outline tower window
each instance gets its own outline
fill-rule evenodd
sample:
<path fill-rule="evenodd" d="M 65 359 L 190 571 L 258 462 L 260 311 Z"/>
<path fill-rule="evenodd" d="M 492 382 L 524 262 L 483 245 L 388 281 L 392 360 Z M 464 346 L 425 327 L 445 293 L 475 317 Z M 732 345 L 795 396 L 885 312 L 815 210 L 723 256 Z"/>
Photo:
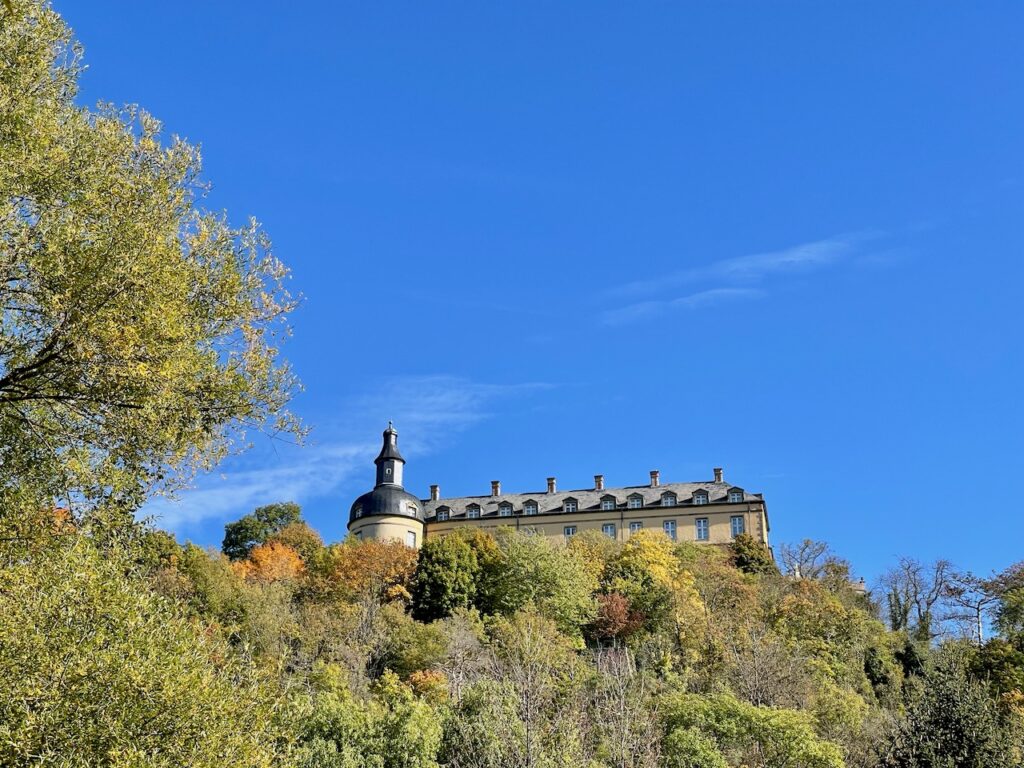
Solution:
<path fill-rule="evenodd" d="M 411 548 L 415 548 L 417 539 L 415 531 L 406 531 L 405 545 Z"/>

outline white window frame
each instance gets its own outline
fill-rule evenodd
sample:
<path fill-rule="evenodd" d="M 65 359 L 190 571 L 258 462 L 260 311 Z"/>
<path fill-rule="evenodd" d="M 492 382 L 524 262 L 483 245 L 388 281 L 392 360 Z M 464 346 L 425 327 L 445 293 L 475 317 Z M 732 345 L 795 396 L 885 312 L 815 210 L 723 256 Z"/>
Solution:
<path fill-rule="evenodd" d="M 730 517 L 730 526 L 731 536 L 734 540 L 738 536 L 746 533 L 745 526 L 745 517 L 742 515 L 735 515 Z"/>
<path fill-rule="evenodd" d="M 601 499 L 601 509 L 604 511 L 613 511 L 616 509 L 617 505 L 616 501 L 613 499 Z"/>
<path fill-rule="evenodd" d="M 606 523 L 602 525 L 602 533 L 603 533 L 613 539 L 617 538 L 616 537 L 616 523 Z"/>
<path fill-rule="evenodd" d="M 639 496 L 631 496 L 627 501 L 627 508 L 632 509 L 638 509 L 643 507 L 643 498 Z"/>
<path fill-rule="evenodd" d="M 731 491 L 729 494 L 729 503 L 740 503 L 744 501 L 744 492 L 740 491 Z"/>
<path fill-rule="evenodd" d="M 710 527 L 709 518 L 704 517 L 695 519 L 695 541 L 708 541 L 710 536 Z"/>
<path fill-rule="evenodd" d="M 524 507 L 524 515 L 534 515 L 538 514 L 538 505 L 535 503 L 527 503 Z"/>
<path fill-rule="evenodd" d="M 677 541 L 677 521 L 673 519 L 674 520 L 667 520 L 663 521 L 663 531 L 673 541 Z"/>
<path fill-rule="evenodd" d="M 631 521 L 629 524 L 629 530 L 630 534 L 633 534 L 643 530 L 643 521 Z"/>
<path fill-rule="evenodd" d="M 449 510 L 437 510 L 437 520 L 440 522 L 447 521 L 449 518 Z"/>
<path fill-rule="evenodd" d="M 563 530 L 563 534 L 567 539 L 577 534 L 577 526 L 574 525 L 570 526 L 564 526 Z"/>
<path fill-rule="evenodd" d="M 512 509 L 511 505 L 504 504 L 499 507 L 499 517 L 512 517 Z"/>
<path fill-rule="evenodd" d="M 709 496 L 705 493 L 700 493 L 698 494 L 694 494 L 693 499 L 693 505 L 707 505 L 709 502 Z"/>
<path fill-rule="evenodd" d="M 563 502 L 563 506 L 564 512 L 570 513 L 574 513 L 578 511 L 578 502 L 574 500 L 567 500 Z"/>
<path fill-rule="evenodd" d="M 672 494 L 667 494 L 661 497 L 661 506 L 665 507 L 676 506 L 677 504 L 677 497 Z"/>
<path fill-rule="evenodd" d="M 468 519 L 479 519 L 481 515 L 481 511 L 479 507 L 468 507 L 467 510 L 466 515 Z"/>
<path fill-rule="evenodd" d="M 406 546 L 412 548 L 416 548 L 417 536 L 415 531 L 406 531 L 405 542 Z"/>

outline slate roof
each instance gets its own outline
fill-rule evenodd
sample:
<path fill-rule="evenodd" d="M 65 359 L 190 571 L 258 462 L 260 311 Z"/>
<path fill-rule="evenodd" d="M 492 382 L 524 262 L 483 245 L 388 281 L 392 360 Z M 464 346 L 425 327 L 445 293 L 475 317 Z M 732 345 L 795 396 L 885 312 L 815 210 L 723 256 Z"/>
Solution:
<path fill-rule="evenodd" d="M 476 505 L 480 507 L 482 518 L 498 515 L 498 506 L 503 503 L 511 503 L 514 516 L 522 515 L 524 504 L 528 501 L 536 502 L 539 514 L 574 514 L 563 512 L 565 499 L 577 500 L 578 512 L 600 511 L 602 497 L 614 496 L 617 504 L 616 509 L 627 507 L 627 499 L 636 493 L 643 497 L 644 507 L 660 507 L 662 496 L 666 493 L 675 493 L 678 507 L 693 507 L 692 499 L 694 492 L 702 489 L 708 492 L 709 503 L 728 503 L 728 490 L 742 488 L 728 483 L 712 482 L 665 483 L 654 487 L 649 485 L 594 489 L 572 489 L 549 494 L 545 491 L 521 493 L 443 498 L 436 500 L 421 500 L 425 517 L 431 520 L 439 507 L 448 507 L 452 519 L 464 518 L 467 506 Z M 746 502 L 763 502 L 763 495 L 745 492 Z"/>

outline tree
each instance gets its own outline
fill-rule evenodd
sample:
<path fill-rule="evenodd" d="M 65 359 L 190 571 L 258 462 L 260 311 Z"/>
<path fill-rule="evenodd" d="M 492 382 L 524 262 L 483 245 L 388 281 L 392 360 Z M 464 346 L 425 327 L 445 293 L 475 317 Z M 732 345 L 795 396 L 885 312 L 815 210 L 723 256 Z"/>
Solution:
<path fill-rule="evenodd" d="M 457 608 L 469 608 L 474 604 L 481 567 L 475 550 L 460 530 L 444 537 L 425 541 L 419 552 L 417 565 L 411 588 L 413 614 L 418 620 L 427 621 L 448 617 Z"/>
<path fill-rule="evenodd" d="M 968 677 L 964 654 L 951 644 L 942 650 L 929 670 L 916 700 L 911 703 L 906 718 L 899 724 L 885 759 L 885 765 L 895 768 L 1007 768 L 1018 765 L 995 702 L 984 687 Z"/>
<path fill-rule="evenodd" d="M 133 569 L 137 552 L 123 548 L 100 549 L 85 536 L 66 536 L 24 558 L 18 565 L 0 568 L 0 711 L 0 764 L 7 766 L 50 765 L 83 766 L 91 765 L 213 768 L 228 765 L 264 768 L 274 762 L 279 735 L 273 723 L 271 700 L 254 673 L 216 634 L 207 632 L 171 602 L 153 593 Z"/>
<path fill-rule="evenodd" d="M 302 559 L 294 549 L 276 541 L 255 547 L 245 561 L 239 561 L 234 564 L 239 572 L 244 578 L 263 583 L 279 581 L 294 581 L 304 572 L 304 565 Z"/>
<path fill-rule="evenodd" d="M 222 545 L 222 552 L 234 561 L 246 558 L 254 547 L 265 543 L 272 537 L 279 534 L 289 526 L 301 522 L 301 508 L 293 502 L 286 502 L 267 505 L 256 508 L 253 512 L 225 526 L 225 534 Z"/>
<path fill-rule="evenodd" d="M 943 599 L 947 594 L 952 567 L 947 560 L 938 560 L 928 566 L 910 558 L 900 558 L 897 566 L 884 574 L 879 581 L 886 594 L 890 626 L 894 631 L 908 631 L 917 642 L 928 643 L 940 634 L 942 614 L 938 611 Z"/>
<path fill-rule="evenodd" d="M 287 271 L 271 254 L 268 240 L 254 221 L 238 229 L 200 206 L 204 192 L 198 150 L 181 139 L 162 140 L 160 123 L 137 108 L 88 110 L 75 104 L 81 52 L 61 18 L 43 0 L 7 0 L 0 8 L 0 301 L 5 309 L 0 318 L 0 508 L 9 519 L 15 511 L 64 506 L 79 516 L 106 507 L 132 511 L 154 491 L 173 489 L 245 442 L 247 429 L 300 432 L 285 406 L 295 388 L 295 378 L 278 357 L 279 340 L 288 332 L 285 320 L 294 303 L 283 286 Z"/>
<path fill-rule="evenodd" d="M 269 543 L 276 542 L 289 546 L 297 552 L 304 562 L 310 562 L 324 546 L 320 535 L 305 522 L 300 520 L 285 526 L 267 539 Z"/>
<path fill-rule="evenodd" d="M 749 534 L 739 534 L 731 543 L 730 546 L 735 566 L 745 573 L 771 575 L 777 575 L 779 572 L 770 552 L 764 544 Z"/>
<path fill-rule="evenodd" d="M 417 551 L 397 541 L 357 540 L 347 539 L 342 543 L 324 547 L 308 565 L 309 571 L 306 588 L 311 595 L 319 599 L 332 599 L 355 602 L 367 597 L 376 601 L 400 600 L 407 601 L 411 598 L 409 590 L 417 562 Z"/>

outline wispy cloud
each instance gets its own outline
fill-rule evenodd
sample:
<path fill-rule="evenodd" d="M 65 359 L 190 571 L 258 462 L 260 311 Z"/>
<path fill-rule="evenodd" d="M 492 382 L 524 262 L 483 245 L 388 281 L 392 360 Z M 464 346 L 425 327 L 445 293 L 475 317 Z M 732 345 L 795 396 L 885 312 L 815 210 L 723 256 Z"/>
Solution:
<path fill-rule="evenodd" d="M 488 384 L 450 376 L 416 376 L 372 381 L 372 391 L 340 404 L 335 426 L 321 425 L 315 432 L 331 434 L 328 439 L 305 446 L 267 446 L 228 465 L 222 472 L 201 477 L 194 488 L 180 493 L 176 499 L 158 498 L 149 503 L 140 514 L 154 517 L 160 526 L 182 534 L 203 521 L 233 519 L 261 504 L 287 499 L 302 502 L 334 493 L 352 479 L 365 474 L 367 464 L 379 448 L 378 435 L 389 418 L 394 420 L 402 435 L 403 453 L 423 455 L 438 450 L 456 434 L 489 417 L 501 400 L 526 395 L 551 386 L 539 383 L 509 384 Z"/>
<path fill-rule="evenodd" d="M 753 298 L 764 295 L 766 290 L 757 287 L 773 278 L 819 270 L 860 256 L 865 242 L 881 235 L 874 232 L 856 232 L 801 244 L 780 250 L 751 254 L 720 260 L 703 266 L 681 270 L 654 278 L 629 283 L 615 289 L 612 293 L 627 304 L 602 313 L 602 320 L 609 325 L 621 325 L 661 315 L 669 311 L 712 307 L 724 301 Z M 685 288 L 690 292 L 664 298 L 658 297 Z M 702 283 L 713 286 L 694 291 Z"/>
<path fill-rule="evenodd" d="M 651 300 L 633 303 L 605 312 L 602 318 L 605 324 L 615 326 L 652 318 L 674 310 L 692 310 L 714 306 L 724 302 L 755 297 L 762 295 L 760 290 L 748 288 L 714 288 L 679 297 L 662 300 Z"/>

